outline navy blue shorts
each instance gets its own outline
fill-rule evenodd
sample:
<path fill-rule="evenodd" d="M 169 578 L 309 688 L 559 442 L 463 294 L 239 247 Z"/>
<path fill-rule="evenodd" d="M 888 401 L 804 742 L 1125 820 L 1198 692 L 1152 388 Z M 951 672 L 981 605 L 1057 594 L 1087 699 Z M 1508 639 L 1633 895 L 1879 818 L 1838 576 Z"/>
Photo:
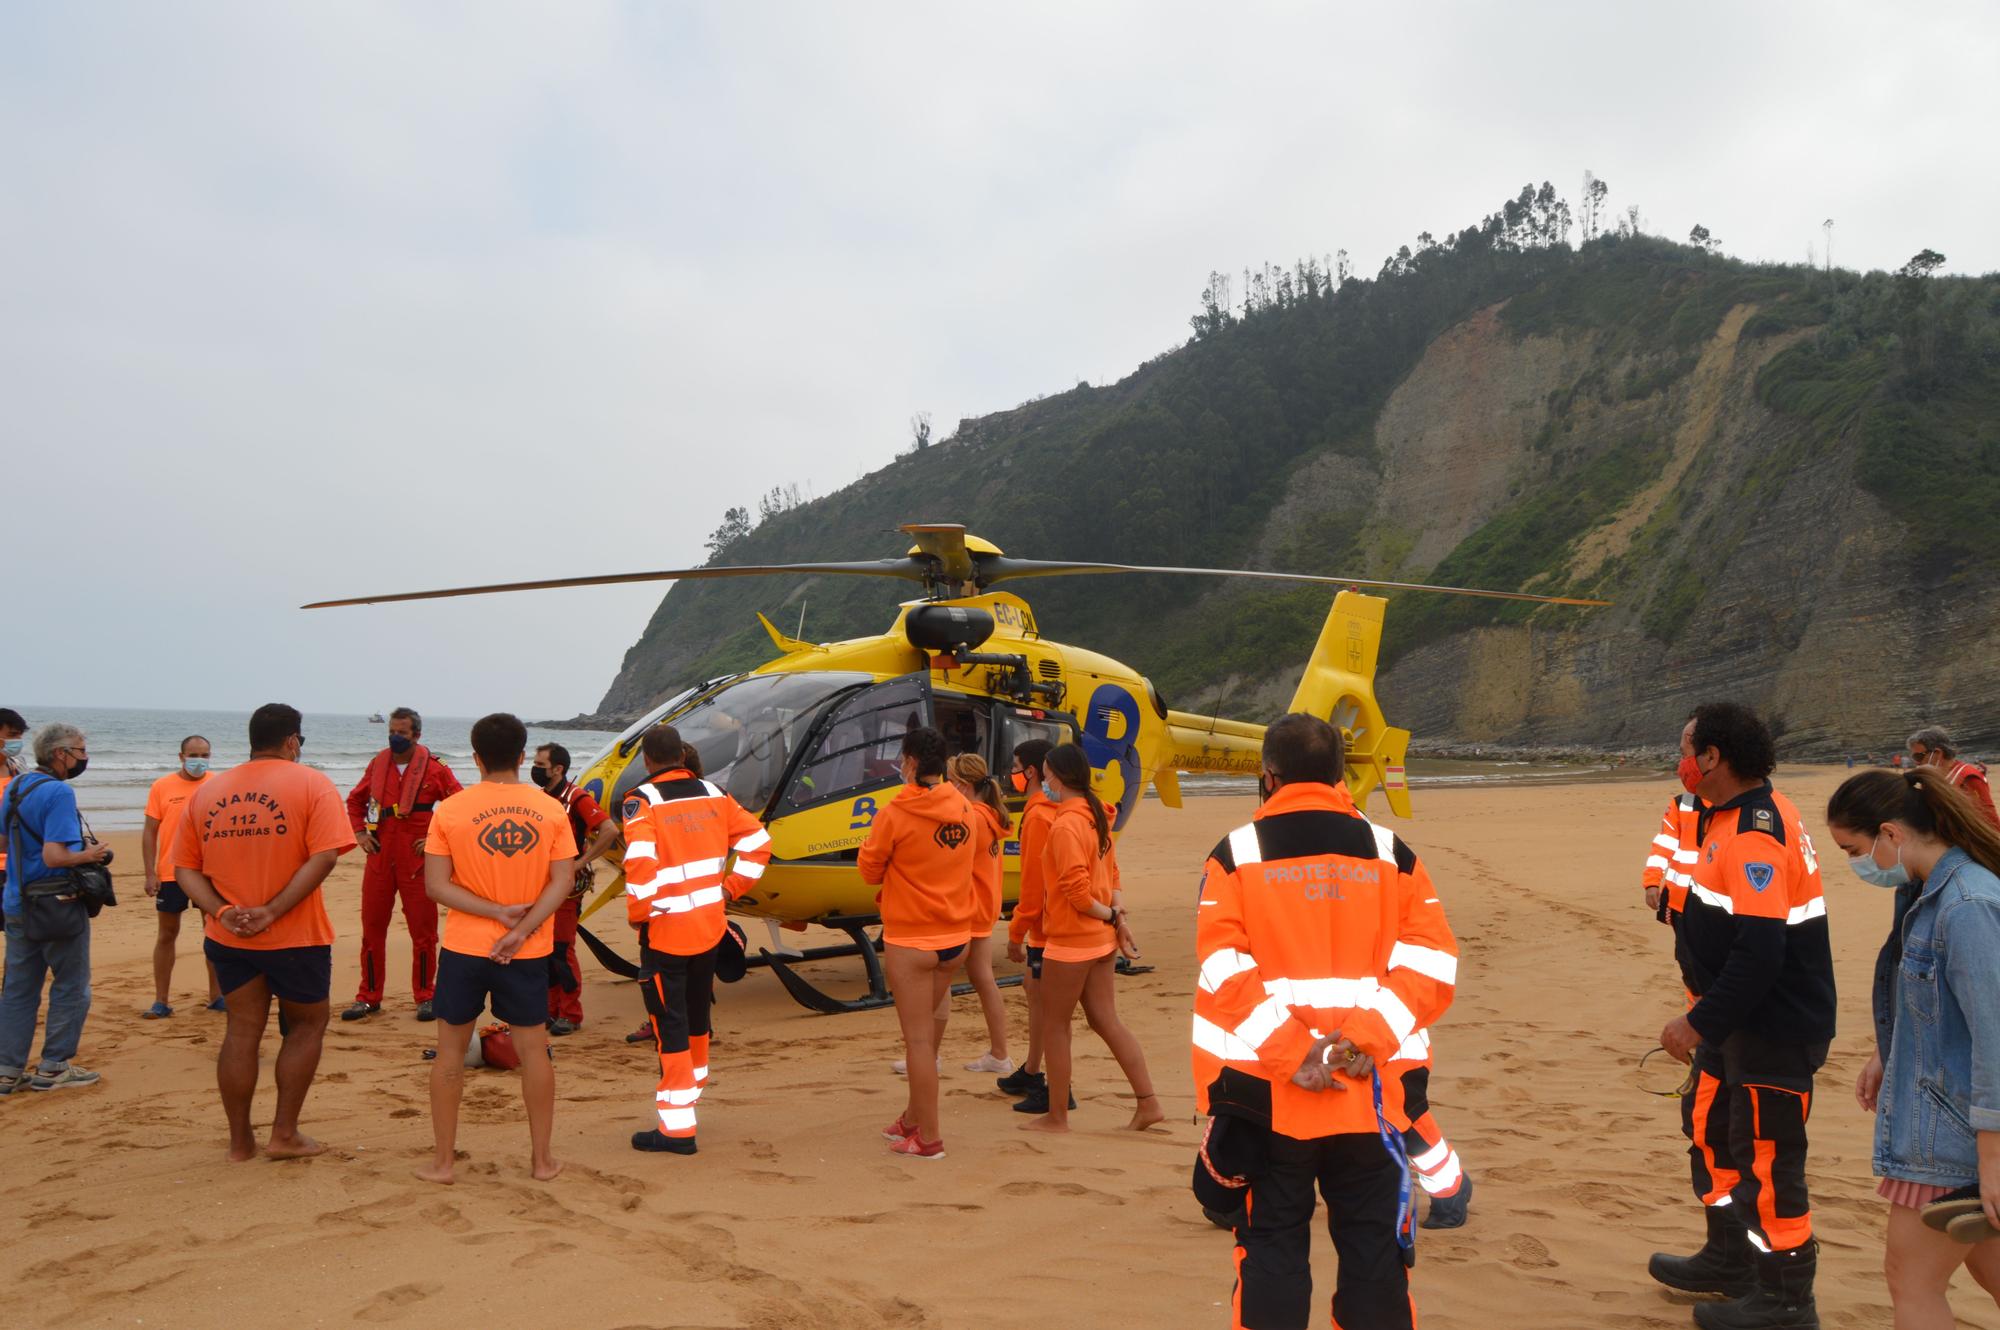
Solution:
<path fill-rule="evenodd" d="M 448 950 L 440 951 L 432 1009 L 439 1020 L 456 1026 L 476 1022 L 489 1003 L 495 1019 L 511 1026 L 543 1026 L 548 1022 L 549 958 L 516 959 L 504 965 L 486 958 Z"/>
<path fill-rule="evenodd" d="M 190 907 L 189 898 L 176 882 L 168 880 L 162 880 L 156 900 L 156 912 L 163 914 L 182 914 Z"/>
<path fill-rule="evenodd" d="M 1029 973 L 1039 981 L 1042 977 L 1043 973 L 1044 951 L 1043 947 L 1027 946 L 1026 951 L 1027 961 L 1026 966 Z"/>
<path fill-rule="evenodd" d="M 271 993 L 282 1001 L 305 1005 L 327 1002 L 330 993 L 331 945 L 268 949 L 238 948 L 204 937 L 204 956 L 214 965 L 220 990 L 225 995 L 260 977 L 266 981 Z"/>
<path fill-rule="evenodd" d="M 934 953 L 940 965 L 946 965 L 958 959 L 966 951 L 966 944 L 959 944 L 949 948 L 935 950 Z"/>

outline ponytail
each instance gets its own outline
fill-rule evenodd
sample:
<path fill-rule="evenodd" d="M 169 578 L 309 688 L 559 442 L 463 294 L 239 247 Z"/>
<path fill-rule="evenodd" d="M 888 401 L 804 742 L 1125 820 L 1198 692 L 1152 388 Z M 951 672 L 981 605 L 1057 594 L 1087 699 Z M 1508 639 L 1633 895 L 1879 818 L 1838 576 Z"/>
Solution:
<path fill-rule="evenodd" d="M 1841 785 L 1828 802 L 1827 823 L 1865 834 L 1877 833 L 1884 823 L 1899 821 L 1924 836 L 1933 837 L 1963 851 L 1989 871 L 2000 876 L 2000 831 L 1987 821 L 1975 803 L 1934 769 L 1921 767 L 1903 771 L 1875 770 L 1856 774 Z"/>
<path fill-rule="evenodd" d="M 1065 743 L 1050 750 L 1045 761 L 1045 769 L 1069 789 L 1077 792 L 1087 800 L 1096 829 L 1099 856 L 1109 854 L 1111 847 L 1109 819 L 1103 804 L 1091 787 L 1091 773 L 1087 757 L 1081 747 L 1073 743 Z"/>
<path fill-rule="evenodd" d="M 975 754 L 967 753 L 952 757 L 948 764 L 949 775 L 971 786 L 974 799 L 990 807 L 999 817 L 1003 825 L 1009 822 L 1010 816 L 1005 804 L 1003 792 L 997 780 L 992 777 L 983 758 Z"/>
<path fill-rule="evenodd" d="M 682 747 L 682 754 L 681 765 L 692 775 L 700 779 L 704 775 L 702 760 L 698 749 L 691 743 L 684 743 Z"/>

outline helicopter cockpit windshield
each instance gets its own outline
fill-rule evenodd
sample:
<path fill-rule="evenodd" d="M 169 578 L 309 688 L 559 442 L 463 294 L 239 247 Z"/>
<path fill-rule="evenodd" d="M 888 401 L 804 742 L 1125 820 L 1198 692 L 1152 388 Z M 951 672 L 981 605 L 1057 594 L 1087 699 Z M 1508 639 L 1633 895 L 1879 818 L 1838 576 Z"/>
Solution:
<path fill-rule="evenodd" d="M 755 814 L 765 812 L 799 746 L 804 742 L 822 708 L 834 698 L 873 681 L 870 675 L 852 672 L 818 671 L 745 676 L 724 686 L 670 720 L 685 741 L 699 753 L 706 777 Z M 643 760 L 637 760 L 622 775 L 612 796 L 617 800 L 646 777 Z"/>

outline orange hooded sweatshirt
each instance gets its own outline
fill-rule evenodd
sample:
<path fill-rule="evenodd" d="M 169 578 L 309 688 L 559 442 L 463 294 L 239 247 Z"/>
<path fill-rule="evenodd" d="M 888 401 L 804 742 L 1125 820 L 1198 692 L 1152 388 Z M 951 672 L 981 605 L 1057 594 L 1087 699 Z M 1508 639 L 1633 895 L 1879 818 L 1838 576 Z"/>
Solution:
<path fill-rule="evenodd" d="M 875 818 L 868 838 L 859 851 L 857 866 L 865 883 L 882 886 L 880 902 L 885 942 L 908 947 L 941 950 L 965 944 L 970 936 L 976 835 L 968 802 L 948 781 L 933 786 L 904 786 Z"/>
<path fill-rule="evenodd" d="M 1082 959 L 1081 952 L 1102 953 L 1116 942 L 1111 922 L 1091 916 L 1092 904 L 1111 906 L 1117 886 L 1112 854 L 1099 852 L 1096 826 L 1088 802 L 1079 796 L 1057 803 L 1043 850 L 1043 877 L 1046 891 L 1041 922 L 1051 956 L 1058 950 L 1072 953 L 1055 959 Z"/>
<path fill-rule="evenodd" d="M 1008 834 L 1008 821 L 987 803 L 979 800 L 968 800 L 973 815 L 972 826 L 974 834 L 973 879 L 974 885 L 970 932 L 975 937 L 989 935 L 999 916 L 1003 892 L 1004 847 Z"/>
<path fill-rule="evenodd" d="M 1038 786 L 1030 789 L 1018 826 L 1020 893 L 1009 927 L 1009 941 L 1039 948 L 1045 944 L 1042 922 L 1045 894 L 1043 876 L 1043 853 L 1048 829 L 1058 806 L 1044 795 Z"/>

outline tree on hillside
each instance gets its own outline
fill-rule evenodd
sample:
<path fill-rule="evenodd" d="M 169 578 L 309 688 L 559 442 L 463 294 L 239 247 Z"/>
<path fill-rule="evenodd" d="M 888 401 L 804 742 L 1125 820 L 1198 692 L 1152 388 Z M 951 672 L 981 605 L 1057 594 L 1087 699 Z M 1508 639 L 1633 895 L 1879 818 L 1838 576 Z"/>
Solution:
<path fill-rule="evenodd" d="M 1220 332 L 1233 321 L 1231 281 L 1230 275 L 1212 270 L 1208 276 L 1208 284 L 1201 294 L 1202 310 L 1189 321 L 1197 338 L 1212 336 Z"/>
<path fill-rule="evenodd" d="M 922 451 L 930 446 L 932 435 L 932 417 L 929 411 L 919 411 L 910 418 L 909 425 L 911 436 L 911 451 Z"/>
<path fill-rule="evenodd" d="M 1586 243 L 1597 238 L 1602 232 L 1609 184 L 1586 168 L 1584 180 L 1581 206 L 1582 212 L 1582 238 Z"/>
<path fill-rule="evenodd" d="M 767 521 L 787 511 L 801 506 L 804 501 L 798 483 L 774 487 L 759 499 L 760 521 Z"/>
<path fill-rule="evenodd" d="M 1931 277 L 1946 261 L 1946 256 L 1926 247 L 1909 260 L 1897 273 L 1899 277 L 1911 279 L 1921 279 Z"/>
<path fill-rule="evenodd" d="M 710 534 L 705 543 L 712 562 L 723 554 L 728 548 L 748 535 L 752 529 L 748 509 L 741 507 L 731 507 L 726 510 L 722 524 Z"/>
<path fill-rule="evenodd" d="M 1711 254 L 1718 252 L 1721 243 L 1704 225 L 1697 223 L 1692 228 L 1688 237 L 1689 244 Z"/>

